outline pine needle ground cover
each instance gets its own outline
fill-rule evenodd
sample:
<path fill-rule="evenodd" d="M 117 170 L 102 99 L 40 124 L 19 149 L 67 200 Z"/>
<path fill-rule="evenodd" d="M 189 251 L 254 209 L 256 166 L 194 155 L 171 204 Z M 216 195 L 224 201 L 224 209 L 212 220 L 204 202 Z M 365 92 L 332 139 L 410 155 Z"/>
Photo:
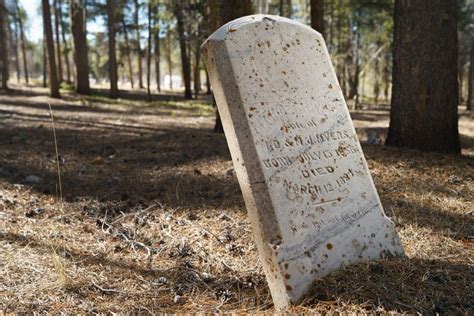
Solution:
<path fill-rule="evenodd" d="M 213 109 L 203 101 L 164 100 L 149 104 L 139 101 L 122 100 L 111 102 L 107 98 L 95 97 L 84 100 L 66 92 L 63 101 L 52 101 L 45 97 L 45 91 L 37 89 L 27 95 L 22 92 L 0 98 L 0 310 L 7 313 L 84 313 L 231 312 L 275 312 L 258 256 L 224 136 L 213 132 Z M 474 120 L 461 111 L 460 128 L 463 156 L 424 153 L 381 146 L 388 123 L 388 108 L 372 107 L 352 114 L 371 171 L 387 215 L 395 221 L 408 257 L 355 265 L 333 273 L 315 284 L 313 294 L 289 312 L 340 312 L 422 314 L 472 314 L 474 310 L 473 262 L 474 208 Z M 59 200 L 56 154 L 47 102 L 53 102 L 64 200 Z"/>

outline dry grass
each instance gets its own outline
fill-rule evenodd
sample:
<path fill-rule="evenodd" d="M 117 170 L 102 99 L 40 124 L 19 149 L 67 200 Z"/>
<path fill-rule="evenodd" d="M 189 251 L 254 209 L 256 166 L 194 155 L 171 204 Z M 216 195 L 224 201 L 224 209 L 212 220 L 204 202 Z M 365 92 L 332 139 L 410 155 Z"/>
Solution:
<path fill-rule="evenodd" d="M 88 313 L 225 312 L 274 312 L 224 138 L 211 132 L 212 119 L 185 107 L 174 106 L 172 115 L 167 107 L 144 107 L 139 110 L 123 101 L 112 104 L 97 102 L 85 107 L 72 94 L 63 101 L 53 101 L 63 183 L 64 203 L 56 197 L 56 162 L 46 98 L 40 94 L 33 96 L 0 96 L 0 272 L 0 311 L 20 313 Z M 474 160 L 465 141 L 464 156 L 437 155 L 364 144 L 364 150 L 387 214 L 394 219 L 406 250 L 407 258 L 361 264 L 338 271 L 317 282 L 312 295 L 299 306 L 292 308 L 291 312 L 397 313 L 416 314 L 472 314 L 474 310 L 473 264 L 474 206 Z M 387 112 L 371 121 L 364 113 L 355 113 L 356 126 L 383 128 Z M 474 122 L 464 117 L 462 121 L 464 140 L 471 141 Z M 40 184 L 27 184 L 24 178 L 33 174 L 43 178 Z"/>

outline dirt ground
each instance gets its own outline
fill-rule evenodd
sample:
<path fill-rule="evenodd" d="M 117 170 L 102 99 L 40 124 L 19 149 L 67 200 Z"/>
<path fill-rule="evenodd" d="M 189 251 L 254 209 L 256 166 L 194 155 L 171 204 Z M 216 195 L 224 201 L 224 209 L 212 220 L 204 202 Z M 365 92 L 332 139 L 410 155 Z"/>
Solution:
<path fill-rule="evenodd" d="M 274 312 L 224 135 L 213 133 L 213 110 L 206 99 L 185 102 L 178 96 L 157 96 L 151 104 L 142 101 L 139 94 L 128 93 L 125 99 L 113 101 L 99 95 L 84 99 L 64 91 L 64 100 L 49 100 L 44 89 L 18 87 L 10 95 L 0 94 L 0 310 L 7 313 L 51 313 L 84 314 L 89 313 L 224 312 Z M 388 125 L 388 107 L 379 106 L 351 113 L 386 213 L 395 222 L 408 257 L 361 264 L 345 268 L 317 281 L 312 295 L 289 312 L 337 312 L 429 314 L 474 314 L 474 184 L 474 120 L 461 110 L 460 127 L 463 155 L 445 155 L 390 148 L 381 145 Z M 58 144 L 62 199 L 60 195 L 54 140 L 48 102 L 52 103 Z"/>

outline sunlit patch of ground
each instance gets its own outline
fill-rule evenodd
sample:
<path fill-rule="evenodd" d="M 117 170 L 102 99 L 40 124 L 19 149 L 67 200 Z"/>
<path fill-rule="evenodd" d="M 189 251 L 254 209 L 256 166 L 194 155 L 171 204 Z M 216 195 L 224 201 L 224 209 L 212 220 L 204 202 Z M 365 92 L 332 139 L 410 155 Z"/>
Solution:
<path fill-rule="evenodd" d="M 147 104 L 139 99 L 111 101 L 99 94 L 84 100 L 65 92 L 65 101 L 55 101 L 44 96 L 44 90 L 30 90 L 29 94 L 0 95 L 0 310 L 7 312 L 63 312 L 71 314 L 105 312 L 151 312 L 230 311 L 239 312 L 274 311 L 254 242 L 224 136 L 212 133 L 213 111 L 206 99 L 186 103 L 177 96 Z M 434 314 L 471 314 L 474 310 L 473 272 L 474 196 L 473 120 L 463 114 L 460 121 L 464 156 L 430 154 L 366 144 L 363 148 L 386 212 L 396 224 L 407 254 L 405 258 L 361 264 L 338 271 L 317 282 L 312 295 L 299 306 L 292 308 L 292 312 L 388 312 Z M 371 129 L 379 130 L 382 139 L 388 123 L 388 112 L 384 109 L 352 112 L 360 138 L 365 142 Z M 51 101 L 56 121 L 64 201 L 58 199 L 57 173 L 53 138 L 47 102 Z M 27 177 L 33 175 L 39 178 L 39 183 L 26 182 Z"/>

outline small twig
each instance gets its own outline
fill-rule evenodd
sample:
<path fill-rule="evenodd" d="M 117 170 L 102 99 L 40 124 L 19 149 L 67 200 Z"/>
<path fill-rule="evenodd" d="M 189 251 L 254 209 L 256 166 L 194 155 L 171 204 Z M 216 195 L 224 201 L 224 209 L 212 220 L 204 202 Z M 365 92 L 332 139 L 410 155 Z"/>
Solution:
<path fill-rule="evenodd" d="M 101 224 L 101 230 L 105 233 L 107 233 L 109 229 L 110 227 L 110 225 L 106 223 L 107 217 L 108 208 L 107 210 L 106 208 L 104 215 L 104 217 Z M 107 232 L 104 229 L 104 225 L 107 225 Z"/>
<path fill-rule="evenodd" d="M 181 182 L 181 177 L 179 177 L 179 181 L 178 179 L 175 189 L 176 201 L 177 205 L 179 205 L 179 190 L 178 190 L 180 182 Z"/>
<path fill-rule="evenodd" d="M 104 288 L 95 283 L 94 280 L 91 280 L 92 284 L 101 291 L 104 292 L 109 292 L 124 293 L 123 291 L 116 290 L 114 289 L 110 289 Z"/>
<path fill-rule="evenodd" d="M 54 118 L 52 108 L 50 103 L 48 103 L 49 108 L 50 112 L 51 120 L 52 124 L 53 134 L 55 146 L 56 155 L 57 169 L 59 185 L 59 192 L 61 203 L 63 199 L 62 189 L 61 178 L 60 168 L 59 157 L 59 155 L 57 141 L 57 139 L 55 129 Z"/>

